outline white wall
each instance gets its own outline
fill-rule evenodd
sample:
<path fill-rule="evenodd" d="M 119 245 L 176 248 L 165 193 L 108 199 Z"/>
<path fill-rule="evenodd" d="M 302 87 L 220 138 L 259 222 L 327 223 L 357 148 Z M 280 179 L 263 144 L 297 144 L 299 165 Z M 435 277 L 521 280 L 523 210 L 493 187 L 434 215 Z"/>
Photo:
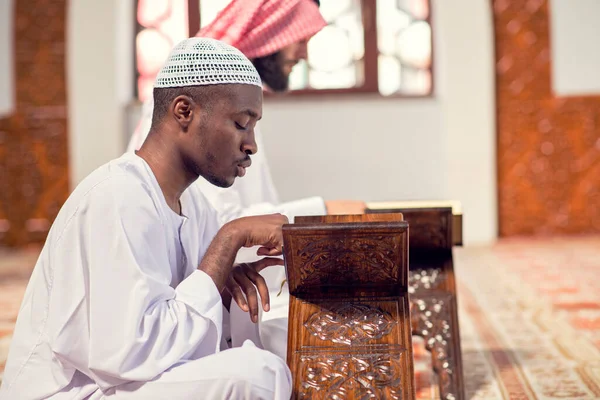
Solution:
<path fill-rule="evenodd" d="M 14 78 L 13 40 L 14 4 L 14 0 L 0 0 L 0 118 L 7 115 L 11 114 L 14 109 L 15 101 Z"/>
<path fill-rule="evenodd" d="M 413 199 L 456 199 L 463 202 L 465 242 L 470 244 L 494 241 L 497 232 L 496 213 L 495 136 L 493 28 L 489 2 L 477 0 L 433 0 L 436 95 L 429 99 L 382 99 L 374 96 L 336 97 L 272 100 L 266 102 L 261 127 L 275 182 L 283 200 L 318 194 L 328 199 L 398 200 Z M 117 40 L 126 41 L 118 32 L 117 14 L 121 19 L 126 7 L 118 4 L 120 0 L 103 1 L 72 1 L 70 27 L 78 36 L 71 39 L 70 58 L 71 86 L 70 91 L 71 133 L 77 141 L 72 145 L 73 169 L 75 182 L 101 163 L 119 154 L 129 133 L 123 129 L 123 106 L 119 102 L 118 83 L 127 81 L 120 73 L 133 70 L 130 66 L 118 68 L 119 53 L 111 50 Z M 85 46 L 88 40 L 98 41 L 95 52 Z"/>
<path fill-rule="evenodd" d="M 497 236 L 494 57 L 492 12 L 488 1 L 474 0 L 433 0 L 433 12 L 436 95 L 433 99 L 385 99 L 370 97 L 320 97 L 316 99 L 268 101 L 263 110 L 265 117 L 261 123 L 267 153 L 272 166 L 274 179 L 284 201 L 317 193 L 328 199 L 342 198 L 371 200 L 456 199 L 463 203 L 465 244 L 492 242 Z"/>
<path fill-rule="evenodd" d="M 600 36 L 600 25 L 597 20 L 600 13 L 600 0 L 550 0 L 550 21 L 551 47 L 553 63 L 552 68 L 552 85 L 554 93 L 559 96 L 600 95 L 600 52 L 598 48 L 598 40 Z"/>
<path fill-rule="evenodd" d="M 486 243 L 493 241 L 497 235 L 497 207 L 495 70 L 492 1 L 470 0 L 434 0 L 435 21 L 438 63 L 437 68 L 440 92 L 439 98 L 443 106 L 443 126 L 447 145 L 445 150 L 448 163 L 448 188 L 447 197 L 461 201 L 463 206 L 465 244 Z"/>
<path fill-rule="evenodd" d="M 445 140 L 442 127 L 442 115 L 440 102 L 434 99 L 412 100 L 396 100 L 360 97 L 351 99 L 335 97 L 309 100 L 270 101 L 264 107 L 261 129 L 265 138 L 265 150 L 269 158 L 275 183 L 285 201 L 308 195 L 320 195 L 328 199 L 383 200 L 433 198 L 444 198 L 447 194 L 447 183 Z"/>
<path fill-rule="evenodd" d="M 69 148 L 71 179 L 72 187 L 96 168 L 109 160 L 122 154 L 124 146 L 126 107 L 132 96 L 132 53 L 133 27 L 129 21 L 133 21 L 133 8 L 130 0 L 69 0 L 68 8 L 67 64 L 69 115 Z"/>

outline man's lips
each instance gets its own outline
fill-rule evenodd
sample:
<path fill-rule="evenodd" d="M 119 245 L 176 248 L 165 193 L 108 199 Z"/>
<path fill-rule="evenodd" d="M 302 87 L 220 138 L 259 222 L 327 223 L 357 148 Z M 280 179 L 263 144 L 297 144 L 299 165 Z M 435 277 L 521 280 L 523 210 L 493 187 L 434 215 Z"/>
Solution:
<path fill-rule="evenodd" d="M 246 173 L 246 169 L 250 167 L 252 163 L 253 162 L 249 159 L 245 160 L 237 166 L 237 174 L 239 177 L 243 177 Z"/>
<path fill-rule="evenodd" d="M 248 158 L 249 159 L 244 160 L 240 163 L 238 165 L 243 168 L 249 168 L 251 166 L 252 162 L 252 160 Z"/>

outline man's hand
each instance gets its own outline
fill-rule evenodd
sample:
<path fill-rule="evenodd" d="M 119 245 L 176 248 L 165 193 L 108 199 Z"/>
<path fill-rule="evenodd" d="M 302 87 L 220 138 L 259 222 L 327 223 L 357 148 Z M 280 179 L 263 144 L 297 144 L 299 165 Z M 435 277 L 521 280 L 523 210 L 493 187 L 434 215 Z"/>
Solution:
<path fill-rule="evenodd" d="M 242 247 L 262 246 L 257 250 L 257 255 L 262 256 L 276 256 L 282 253 L 283 240 L 282 231 L 282 226 L 289 222 L 287 217 L 281 214 L 273 214 L 269 215 L 246 217 L 234 220 L 226 224 L 227 229 L 230 229 L 238 235 Z"/>
<path fill-rule="evenodd" d="M 362 201 L 342 200 L 335 201 L 326 201 L 325 203 L 328 215 L 343 215 L 364 214 L 366 207 L 366 203 Z"/>
<path fill-rule="evenodd" d="M 256 324 L 258 320 L 258 301 L 257 290 L 260 295 L 263 309 L 267 313 L 270 308 L 270 300 L 268 287 L 264 279 L 258 272 L 270 266 L 283 265 L 283 260 L 279 258 L 264 258 L 256 262 L 240 264 L 234 267 L 226 283 L 225 287 L 242 310 L 250 313 L 251 320 Z"/>
<path fill-rule="evenodd" d="M 236 255 L 241 247 L 261 246 L 256 253 L 260 256 L 276 256 L 282 254 L 283 243 L 282 226 L 289 222 L 286 216 L 279 214 L 245 217 L 231 221 L 223 226 L 213 239 L 204 256 L 198 268 L 212 278 L 218 290 L 222 293 L 225 286 L 229 281 L 233 270 L 233 263 Z M 251 278 L 257 276 L 245 268 L 241 269 L 251 275 L 248 279 L 253 282 Z M 268 265 L 276 265 L 269 261 L 265 261 Z M 239 271 L 235 275 L 239 277 Z M 223 298 L 225 304 L 227 300 Z"/>

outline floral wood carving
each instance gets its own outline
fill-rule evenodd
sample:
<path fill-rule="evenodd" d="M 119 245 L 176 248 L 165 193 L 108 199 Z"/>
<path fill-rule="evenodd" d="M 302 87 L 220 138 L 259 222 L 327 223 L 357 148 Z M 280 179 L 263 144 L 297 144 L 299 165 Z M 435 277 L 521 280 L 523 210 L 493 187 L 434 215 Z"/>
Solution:
<path fill-rule="evenodd" d="M 302 385 L 298 394 L 299 399 L 327 400 L 332 399 L 402 399 L 402 353 L 395 353 L 386 348 L 386 352 L 363 354 L 358 355 L 345 353 L 335 354 L 328 354 L 306 355 L 300 357 L 300 369 Z"/>
<path fill-rule="evenodd" d="M 366 238 L 354 238 L 330 236 L 318 239 L 311 237 L 298 237 L 295 244 L 298 265 L 303 266 L 300 272 L 300 279 L 303 286 L 340 285 L 354 284 L 360 281 L 361 277 L 356 275 L 358 270 L 363 274 L 368 274 L 370 284 L 399 282 L 399 263 L 398 256 L 399 241 L 398 236 L 385 235 Z"/>
<path fill-rule="evenodd" d="M 451 323 L 451 307 L 452 295 L 448 293 L 430 295 L 412 295 L 411 300 L 411 314 L 413 334 L 424 338 L 426 349 L 431 352 L 433 367 L 439 378 L 440 395 L 442 400 L 454 400 L 459 398 L 458 373 L 453 369 L 456 364 L 454 352 L 452 345 L 453 341 Z"/>
<path fill-rule="evenodd" d="M 379 308 L 364 304 L 341 303 L 337 303 L 311 315 L 304 324 L 305 327 L 311 335 L 315 336 L 324 341 L 330 341 L 351 346 L 361 344 L 387 336 L 397 324 L 393 317 L 387 312 Z"/>

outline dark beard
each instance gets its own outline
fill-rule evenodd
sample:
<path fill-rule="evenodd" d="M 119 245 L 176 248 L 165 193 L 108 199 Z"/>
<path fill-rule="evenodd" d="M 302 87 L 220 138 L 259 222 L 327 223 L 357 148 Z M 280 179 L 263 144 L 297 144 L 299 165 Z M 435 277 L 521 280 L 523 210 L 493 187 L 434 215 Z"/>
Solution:
<path fill-rule="evenodd" d="M 213 154 L 209 152 L 207 155 L 208 166 L 202 175 L 202 177 L 212 184 L 218 187 L 225 188 L 230 187 L 233 183 L 219 177 L 211 172 L 219 163 L 217 157 Z"/>
<path fill-rule="evenodd" d="M 269 88 L 275 92 L 283 92 L 288 90 L 289 84 L 289 77 L 284 74 L 282 67 L 281 52 L 277 52 L 269 55 L 257 58 L 252 61 L 260 76 L 264 84 L 266 84 Z"/>

